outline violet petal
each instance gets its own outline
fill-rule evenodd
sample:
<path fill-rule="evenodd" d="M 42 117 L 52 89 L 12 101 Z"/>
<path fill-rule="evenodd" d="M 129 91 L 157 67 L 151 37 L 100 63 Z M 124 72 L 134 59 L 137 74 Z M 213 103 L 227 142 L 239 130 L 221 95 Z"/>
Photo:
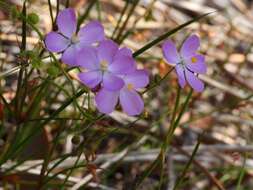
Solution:
<path fill-rule="evenodd" d="M 76 17 L 74 9 L 70 8 L 68 8 L 61 11 L 60 11 L 57 17 L 57 25 L 60 32 L 65 36 L 69 38 L 71 38 L 76 31 L 77 24 Z"/>
<path fill-rule="evenodd" d="M 99 111 L 106 114 L 110 114 L 114 109 L 118 101 L 119 92 L 117 91 L 109 91 L 103 88 L 96 94 L 95 99 L 96 105 Z"/>
<path fill-rule="evenodd" d="M 134 89 L 143 88 L 149 83 L 149 76 L 147 71 L 143 69 L 144 70 L 137 70 L 130 74 L 125 76 L 124 80 L 127 86 L 127 84 L 132 84 Z"/>
<path fill-rule="evenodd" d="M 180 53 L 183 58 L 186 59 L 192 56 L 196 52 L 200 45 L 200 41 L 198 36 L 196 35 L 192 35 L 188 37 L 184 42 L 180 50 Z"/>
<path fill-rule="evenodd" d="M 205 57 L 203 55 L 197 54 L 195 55 L 190 58 L 186 60 L 186 64 L 187 68 L 194 72 L 202 74 L 206 73 L 207 69 L 207 67 L 205 63 Z"/>
<path fill-rule="evenodd" d="M 105 74 L 104 72 L 103 79 L 103 87 L 108 90 L 113 91 L 117 91 L 121 89 L 124 85 L 124 81 L 119 77 L 118 77 L 115 75 L 111 73 L 107 72 Z"/>
<path fill-rule="evenodd" d="M 131 116 L 138 115 L 142 112 L 144 108 L 144 104 L 142 99 L 138 93 L 134 90 L 128 90 L 125 88 L 120 91 L 120 103 L 124 112 Z"/>
<path fill-rule="evenodd" d="M 185 70 L 185 72 L 186 78 L 188 82 L 193 89 L 198 92 L 202 92 L 204 89 L 204 85 L 202 81 L 198 79 L 198 77 L 191 72 L 187 70 Z"/>
<path fill-rule="evenodd" d="M 97 49 L 98 53 L 99 62 L 100 61 L 104 61 L 108 62 L 109 65 L 113 60 L 114 56 L 118 50 L 118 45 L 114 42 L 111 40 L 106 40 L 101 42 L 100 43 Z"/>
<path fill-rule="evenodd" d="M 131 57 L 123 55 L 119 56 L 117 56 L 117 59 L 113 60 L 113 62 L 109 65 L 108 70 L 113 73 L 121 75 L 126 74 L 132 73 L 136 69 L 136 65 L 135 60 Z"/>
<path fill-rule="evenodd" d="M 102 75 L 101 71 L 89 71 L 87 72 L 79 73 L 78 78 L 79 76 L 79 78 L 82 82 L 82 83 L 91 88 L 95 88 L 101 81 L 102 79 Z"/>
<path fill-rule="evenodd" d="M 70 40 L 65 38 L 65 37 L 60 34 L 59 34 L 55 32 L 51 32 L 47 34 L 45 38 L 45 44 L 47 49 L 52 52 L 58 52 L 56 53 L 63 51 L 67 48 L 70 43 Z"/>
<path fill-rule="evenodd" d="M 72 45 L 68 47 L 64 52 L 61 58 L 62 62 L 70 66 L 77 66 L 76 60 L 77 54 L 78 49 L 77 48 L 75 45 Z"/>
<path fill-rule="evenodd" d="M 163 54 L 168 63 L 169 64 L 173 65 L 179 62 L 180 62 L 180 58 L 177 51 L 175 44 L 170 40 L 166 40 L 168 41 L 165 41 L 163 45 L 162 44 Z"/>
<path fill-rule="evenodd" d="M 181 88 L 185 88 L 184 87 L 186 83 L 184 72 L 184 70 L 181 65 L 176 65 L 175 69 L 176 67 L 176 72 L 178 77 L 178 81 Z"/>
<path fill-rule="evenodd" d="M 97 57 L 97 53 L 95 48 L 89 47 L 83 47 L 79 52 L 78 50 L 77 59 L 77 65 L 90 70 L 98 70 L 100 66 L 99 61 Z"/>
<path fill-rule="evenodd" d="M 81 44 L 84 45 L 91 45 L 91 44 L 99 42 L 105 39 L 104 33 L 104 29 L 100 22 L 96 21 L 91 21 L 83 27 L 82 27 L 78 33 L 78 36 Z"/>

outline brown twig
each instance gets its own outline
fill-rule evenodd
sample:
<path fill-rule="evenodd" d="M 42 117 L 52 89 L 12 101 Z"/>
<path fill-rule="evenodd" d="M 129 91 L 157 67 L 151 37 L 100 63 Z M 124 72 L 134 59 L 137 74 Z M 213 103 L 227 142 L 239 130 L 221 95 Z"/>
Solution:
<path fill-rule="evenodd" d="M 219 190 L 225 190 L 225 189 L 221 182 L 208 171 L 202 164 L 195 159 L 193 159 L 193 162 L 198 168 L 202 170 L 202 172 L 206 174 L 206 175 Z M 191 155 L 180 147 L 176 146 L 174 147 L 180 152 L 185 155 L 189 158 L 191 157 Z"/>

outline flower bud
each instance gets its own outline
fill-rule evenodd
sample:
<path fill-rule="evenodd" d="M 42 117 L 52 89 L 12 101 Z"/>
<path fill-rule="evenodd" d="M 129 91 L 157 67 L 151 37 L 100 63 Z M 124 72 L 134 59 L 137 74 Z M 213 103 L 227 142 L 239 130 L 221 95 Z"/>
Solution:
<path fill-rule="evenodd" d="M 28 14 L 28 20 L 33 24 L 37 24 L 39 21 L 39 16 L 35 13 L 32 13 Z"/>

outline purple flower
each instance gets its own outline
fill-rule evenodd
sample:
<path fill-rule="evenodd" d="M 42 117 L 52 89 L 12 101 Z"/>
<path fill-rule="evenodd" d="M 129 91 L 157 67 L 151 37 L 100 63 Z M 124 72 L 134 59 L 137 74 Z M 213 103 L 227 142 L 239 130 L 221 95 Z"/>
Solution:
<path fill-rule="evenodd" d="M 143 101 L 141 97 L 137 92 L 140 88 L 144 88 L 149 82 L 149 78 L 148 73 L 144 70 L 136 70 L 130 74 L 126 75 L 122 78 L 124 81 L 124 85 L 122 89 L 118 91 L 110 91 L 103 88 L 98 92 L 95 98 L 96 103 L 97 107 L 100 112 L 108 114 L 112 112 L 117 104 L 119 99 L 122 108 L 124 112 L 131 116 L 137 115 L 141 113 L 144 109 L 144 105 Z"/>
<path fill-rule="evenodd" d="M 77 25 L 77 21 L 74 9 L 68 8 L 59 13 L 57 17 L 57 23 L 59 31 L 57 32 L 51 32 L 47 34 L 45 40 L 45 44 L 48 50 L 52 52 L 57 52 L 55 53 L 63 52 L 61 59 L 63 62 L 71 66 L 76 66 L 76 57 L 77 53 L 82 47 L 86 46 L 90 46 L 93 44 L 104 40 L 104 30 L 102 25 L 97 21 L 93 21 L 89 22 L 86 26 L 82 27 L 78 33 L 76 34 Z"/>
<path fill-rule="evenodd" d="M 119 49 L 117 44 L 110 40 L 106 40 L 101 42 L 97 48 L 85 47 L 81 49 L 77 56 L 77 64 L 86 69 L 87 71 L 79 74 L 79 77 L 82 83 L 86 85 L 91 88 L 94 88 L 101 83 L 102 87 L 107 90 L 114 91 L 120 90 L 124 86 L 124 82 L 120 75 L 128 74 L 134 71 L 136 66 L 130 50 L 126 48 Z"/>
<path fill-rule="evenodd" d="M 195 91 L 200 92 L 204 90 L 204 85 L 202 81 L 197 78 L 196 74 L 202 74 L 206 73 L 207 68 L 205 64 L 205 59 L 203 55 L 196 53 L 196 52 L 200 45 L 199 39 L 197 35 L 191 35 L 186 39 L 181 48 L 179 54 L 178 52 L 175 45 L 174 44 L 171 40 L 167 40 L 162 46 L 163 52 L 165 58 L 169 64 L 175 65 L 177 76 L 178 74 L 178 79 L 179 83 L 182 88 L 186 85 L 186 80 Z"/>

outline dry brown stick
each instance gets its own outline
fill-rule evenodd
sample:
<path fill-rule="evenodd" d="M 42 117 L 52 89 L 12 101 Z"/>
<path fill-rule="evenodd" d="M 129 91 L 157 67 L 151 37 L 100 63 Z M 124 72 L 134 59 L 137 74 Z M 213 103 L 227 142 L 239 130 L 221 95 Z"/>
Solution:
<path fill-rule="evenodd" d="M 240 12 L 241 14 L 245 15 L 251 20 L 253 20 L 253 17 L 250 10 L 243 2 L 244 1 L 236 0 L 231 0 L 231 4 L 235 6 Z"/>
<path fill-rule="evenodd" d="M 232 87 L 226 84 L 220 82 L 211 78 L 211 77 L 204 75 L 199 75 L 199 78 L 208 84 L 219 89 L 228 93 L 231 95 L 236 97 L 240 99 L 248 99 L 246 98 L 250 95 L 248 94 L 244 94 L 246 93 L 237 88 Z M 253 100 L 249 100 L 249 102 L 253 103 Z"/>
<path fill-rule="evenodd" d="M 119 153 L 114 156 L 110 159 L 105 162 L 100 166 L 98 170 L 96 170 L 96 173 L 100 173 L 104 170 L 108 168 L 115 163 L 123 159 L 129 152 L 132 148 L 136 148 L 140 146 L 144 143 L 145 143 L 149 136 L 145 135 L 135 144 L 133 144 L 129 146 L 124 149 Z M 76 190 L 83 186 L 84 185 L 90 182 L 93 177 L 93 175 L 92 174 L 88 174 L 71 188 L 70 190 Z"/>
<path fill-rule="evenodd" d="M 217 144 L 219 145 L 202 145 L 198 148 L 200 153 L 206 151 L 215 151 L 215 155 L 217 155 L 225 152 L 228 153 L 238 152 L 242 153 L 249 152 L 253 152 L 253 146 L 249 145 L 242 146 L 238 145 L 223 145 Z M 139 157 L 142 159 L 136 159 L 139 160 L 143 160 L 148 161 L 152 160 L 156 158 L 159 152 L 159 149 L 152 149 L 148 151 L 132 151 L 128 153 L 128 156 L 124 157 L 123 161 L 133 161 L 134 156 L 135 157 Z M 22 171 L 26 170 L 30 168 L 36 167 L 42 164 L 42 160 L 35 160 L 31 161 L 27 161 L 22 164 L 23 165 L 17 166 L 18 170 Z M 110 153 L 106 154 L 98 154 L 96 159 L 93 163 L 98 164 L 104 162 L 105 162 L 116 156 L 119 153 Z M 76 156 L 72 157 L 70 157 L 59 165 L 57 168 L 59 169 L 61 168 L 70 167 L 75 162 L 76 158 Z M 184 147 L 179 147 L 186 152 L 190 152 L 192 151 L 194 147 L 192 146 L 182 146 Z M 16 162 L 12 162 L 14 163 L 9 163 L 2 165 L 4 170 L 9 168 L 16 164 Z M 54 160 L 50 164 L 52 167 L 57 161 L 58 163 L 58 159 Z M 80 159 L 81 162 L 85 161 L 85 156 L 82 156 Z"/>
<path fill-rule="evenodd" d="M 211 152 L 217 156 L 217 157 L 231 165 L 235 166 L 240 167 L 243 165 L 242 160 L 240 160 L 240 158 L 241 156 L 237 158 L 236 154 L 234 157 L 232 154 L 217 154 L 217 151 L 215 150 L 211 150 Z M 246 171 L 247 175 L 250 175 L 248 176 L 253 177 L 253 173 L 251 169 L 247 170 Z M 246 161 L 245 166 L 245 170 L 247 166 L 248 167 L 249 167 L 249 163 L 248 165 Z M 236 151 L 234 152 L 232 153 L 242 153 L 244 152 Z M 252 162 L 250 159 L 249 162 Z"/>
<path fill-rule="evenodd" d="M 211 174 L 210 173 L 201 163 L 194 159 L 193 158 L 193 162 L 196 166 L 202 170 L 202 172 L 206 174 L 206 175 L 219 190 L 225 190 L 225 189 L 221 182 Z M 189 158 L 191 157 L 191 155 L 180 147 L 174 146 L 178 151 L 185 155 Z"/>
<path fill-rule="evenodd" d="M 172 149 L 171 148 L 167 154 L 166 153 L 167 159 L 167 167 L 168 179 L 167 190 L 172 190 L 175 185 L 176 178 L 174 166 L 173 153 Z"/>
<path fill-rule="evenodd" d="M 1 33 L 0 35 L 0 39 L 1 41 L 5 41 L 16 42 L 14 43 L 19 42 L 19 44 L 22 40 L 22 37 L 18 35 L 12 34 L 7 34 Z M 35 37 L 27 37 L 27 43 L 35 45 L 39 42 L 39 39 Z"/>
<path fill-rule="evenodd" d="M 225 74 L 226 75 L 233 81 L 242 86 L 246 88 L 251 91 L 253 91 L 253 86 L 249 83 L 245 82 L 248 80 L 245 80 L 239 76 L 237 76 L 229 71 L 224 67 L 225 63 L 224 64 L 216 62 L 218 63 L 216 64 Z"/>

